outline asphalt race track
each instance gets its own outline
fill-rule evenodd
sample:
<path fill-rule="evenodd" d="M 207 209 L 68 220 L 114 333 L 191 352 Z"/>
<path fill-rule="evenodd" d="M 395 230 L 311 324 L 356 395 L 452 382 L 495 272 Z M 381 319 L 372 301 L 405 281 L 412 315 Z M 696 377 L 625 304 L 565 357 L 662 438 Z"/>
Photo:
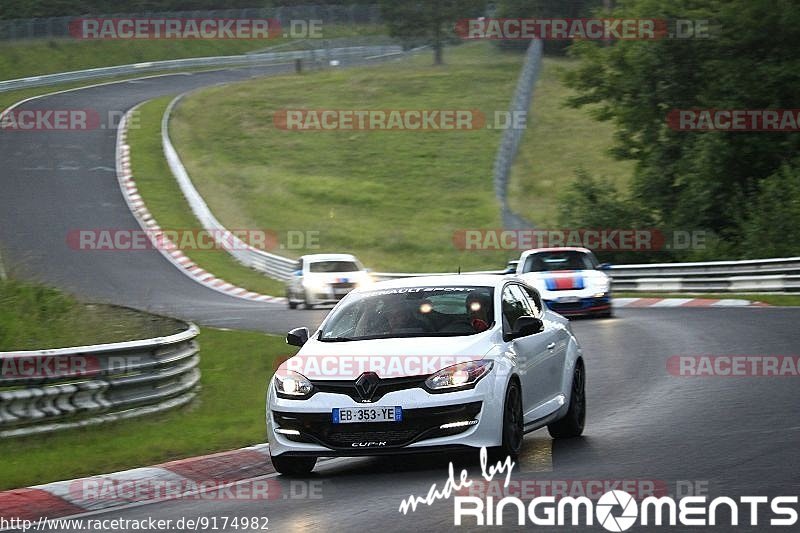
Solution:
<path fill-rule="evenodd" d="M 586 355 L 589 414 L 584 438 L 555 442 L 543 430 L 530 434 L 512 479 L 525 485 L 541 480 L 636 480 L 652 483 L 675 495 L 678 487 L 699 487 L 711 497 L 800 495 L 800 400 L 797 377 L 678 377 L 667 372 L 667 359 L 674 355 L 792 355 L 798 353 L 800 308 L 673 308 L 621 309 L 613 319 L 572 321 Z M 80 133 L 7 133 L 0 143 L 2 193 L 0 197 L 0 239 L 4 245 L 4 258 L 19 272 L 88 298 L 168 313 L 205 324 L 282 333 L 294 325 L 318 325 L 325 311 L 286 311 L 284 305 L 247 302 L 209 290 L 184 275 L 156 251 L 128 253 L 89 253 L 70 250 L 65 236 L 72 228 L 139 228 L 120 194 L 114 171 L 114 130 L 98 130 Z M 453 526 L 453 502 L 448 500 L 421 507 L 405 516 L 397 512 L 401 501 L 410 495 L 424 496 L 432 483 L 444 484 L 450 459 L 469 467 L 473 479 L 479 478 L 475 457 L 438 455 L 418 458 L 340 459 L 322 462 L 308 480 L 321 488 L 317 497 L 291 497 L 298 482 L 275 477 L 281 489 L 272 500 L 196 500 L 163 502 L 104 513 L 100 518 L 178 518 L 252 516 L 268 517 L 271 531 L 436 531 Z M 35 100 L 24 107 L 124 111 L 142 101 L 207 85 L 288 70 L 288 65 L 252 71 L 226 71 L 160 77 L 80 90 Z M 739 526 L 736 531 L 764 531 L 762 527 Z M 572 531 L 592 528 L 565 526 L 554 531 Z M 723 525 L 709 530 L 729 531 L 733 528 Z M 761 514 L 761 524 L 773 515 Z M 505 519 L 513 522 L 510 508 Z"/>

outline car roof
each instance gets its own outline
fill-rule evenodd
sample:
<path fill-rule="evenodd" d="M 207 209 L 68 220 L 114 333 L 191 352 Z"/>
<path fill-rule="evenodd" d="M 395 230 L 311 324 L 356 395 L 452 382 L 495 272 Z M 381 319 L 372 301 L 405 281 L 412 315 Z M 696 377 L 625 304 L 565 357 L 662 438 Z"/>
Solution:
<path fill-rule="evenodd" d="M 309 262 L 338 261 L 357 261 L 354 255 L 348 254 L 308 254 L 310 255 L 305 255 L 300 258 L 304 261 Z"/>
<path fill-rule="evenodd" d="M 512 275 L 506 276 L 502 275 L 482 274 L 449 274 L 445 275 L 408 277 L 384 281 L 376 283 L 365 289 L 367 291 L 372 290 L 394 288 L 415 287 L 419 286 L 444 287 L 471 286 L 498 287 L 510 280 L 526 283 L 524 281 Z"/>

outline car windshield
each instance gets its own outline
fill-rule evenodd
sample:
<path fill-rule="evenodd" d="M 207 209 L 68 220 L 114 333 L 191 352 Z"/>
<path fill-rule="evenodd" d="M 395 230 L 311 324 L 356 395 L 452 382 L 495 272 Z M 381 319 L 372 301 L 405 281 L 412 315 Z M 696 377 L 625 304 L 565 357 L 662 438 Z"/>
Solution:
<path fill-rule="evenodd" d="M 320 261 L 318 262 L 313 262 L 309 264 L 309 271 L 313 273 L 347 272 L 355 272 L 362 269 L 353 261 Z"/>
<path fill-rule="evenodd" d="M 585 270 L 593 268 L 593 263 L 591 258 L 587 253 L 575 250 L 540 252 L 529 255 L 526 260 L 523 271 L 523 273 L 532 272 L 541 272 L 571 270 Z"/>
<path fill-rule="evenodd" d="M 352 294 L 334 311 L 321 330 L 319 340 L 328 342 L 400 337 L 430 337 L 471 335 L 490 329 L 494 322 L 493 301 L 493 289 L 489 287 L 470 287 L 409 287 L 375 290 Z"/>

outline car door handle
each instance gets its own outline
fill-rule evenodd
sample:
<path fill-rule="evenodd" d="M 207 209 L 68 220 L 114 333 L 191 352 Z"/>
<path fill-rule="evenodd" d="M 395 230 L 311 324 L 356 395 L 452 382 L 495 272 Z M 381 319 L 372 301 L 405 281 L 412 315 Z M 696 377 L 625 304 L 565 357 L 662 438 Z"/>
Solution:
<path fill-rule="evenodd" d="M 553 350 L 555 348 L 556 344 L 553 342 L 552 342 L 548 344 L 547 347 L 548 350 Z"/>

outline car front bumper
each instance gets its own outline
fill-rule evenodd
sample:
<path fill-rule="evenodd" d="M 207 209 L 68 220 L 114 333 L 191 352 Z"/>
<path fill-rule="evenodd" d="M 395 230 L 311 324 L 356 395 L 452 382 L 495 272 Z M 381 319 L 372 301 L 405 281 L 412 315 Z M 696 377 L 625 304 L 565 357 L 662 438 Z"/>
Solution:
<path fill-rule="evenodd" d="M 360 456 L 393 453 L 420 453 L 437 449 L 490 447 L 499 445 L 502 421 L 502 403 L 493 392 L 492 379 L 483 379 L 471 390 L 440 394 L 432 394 L 418 387 L 387 393 L 377 401 L 369 403 L 358 402 L 346 394 L 318 392 L 306 400 L 290 400 L 277 397 L 271 385 L 268 396 L 267 427 L 271 455 L 275 456 L 284 454 L 314 456 Z M 403 420 L 399 422 L 332 424 L 332 409 L 347 407 L 388 407 L 399 406 L 403 408 Z M 454 427 L 441 427 L 456 422 L 468 422 L 472 424 Z M 298 434 L 286 434 L 286 430 L 295 430 Z"/>
<path fill-rule="evenodd" d="M 548 308 L 564 316 L 573 316 L 603 314 L 607 314 L 611 312 L 612 308 L 612 301 L 610 293 L 603 296 L 588 296 L 568 297 L 567 299 L 555 298 L 544 300 Z"/>

